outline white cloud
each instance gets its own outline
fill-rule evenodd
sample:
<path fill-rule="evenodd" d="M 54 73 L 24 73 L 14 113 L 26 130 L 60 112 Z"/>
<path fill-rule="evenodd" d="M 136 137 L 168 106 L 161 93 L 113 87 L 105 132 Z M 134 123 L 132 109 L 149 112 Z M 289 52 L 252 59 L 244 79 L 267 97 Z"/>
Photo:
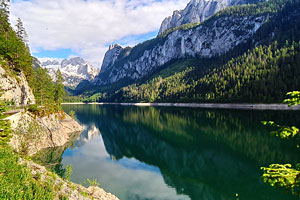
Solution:
<path fill-rule="evenodd" d="M 11 21 L 14 23 L 17 17 L 21 18 L 29 35 L 31 49 L 36 52 L 38 49 L 53 50 L 61 48 L 67 49 L 69 48 L 92 63 L 100 65 L 107 49 L 107 45 L 126 36 L 133 35 L 139 35 L 158 30 L 163 19 L 171 14 L 175 10 L 184 8 L 189 0 L 162 0 L 158 1 L 154 0 L 49 0 L 33 0 L 29 1 L 19 0 L 14 0 L 11 6 Z"/>

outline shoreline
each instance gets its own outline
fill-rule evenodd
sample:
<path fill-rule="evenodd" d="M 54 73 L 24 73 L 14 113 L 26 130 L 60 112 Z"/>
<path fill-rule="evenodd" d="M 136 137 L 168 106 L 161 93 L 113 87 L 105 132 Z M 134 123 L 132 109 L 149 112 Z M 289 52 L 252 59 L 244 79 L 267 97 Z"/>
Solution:
<path fill-rule="evenodd" d="M 248 110 L 300 110 L 300 105 L 288 107 L 288 105 L 286 104 L 264 104 L 234 103 L 110 103 L 106 102 L 98 103 L 87 103 L 80 102 L 76 103 L 62 103 L 62 105 L 81 105 L 85 104 L 106 105 L 114 105 L 131 106 L 148 107 L 152 106 L 157 107 L 176 107 L 197 108 L 202 108 L 221 109 L 227 109 Z"/>

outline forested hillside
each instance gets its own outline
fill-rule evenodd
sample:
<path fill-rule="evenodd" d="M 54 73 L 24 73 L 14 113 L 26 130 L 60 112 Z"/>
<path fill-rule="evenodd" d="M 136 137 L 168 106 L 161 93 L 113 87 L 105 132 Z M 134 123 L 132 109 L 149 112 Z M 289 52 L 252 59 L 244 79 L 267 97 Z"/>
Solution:
<path fill-rule="evenodd" d="M 300 86 L 300 48 L 299 44 L 300 36 L 300 0 L 272 0 L 255 5 L 246 5 L 227 8 L 206 21 L 213 21 L 221 16 L 243 15 L 244 16 L 260 15 L 263 13 L 267 14 L 267 20 L 248 42 L 239 45 L 235 48 L 223 55 L 210 58 L 195 57 L 191 59 L 189 58 L 171 62 L 133 84 L 114 91 L 108 86 L 101 87 L 97 90 L 101 92 L 93 95 L 88 101 L 144 102 L 251 102 L 255 103 L 270 102 L 281 102 L 288 91 L 298 90 Z"/>

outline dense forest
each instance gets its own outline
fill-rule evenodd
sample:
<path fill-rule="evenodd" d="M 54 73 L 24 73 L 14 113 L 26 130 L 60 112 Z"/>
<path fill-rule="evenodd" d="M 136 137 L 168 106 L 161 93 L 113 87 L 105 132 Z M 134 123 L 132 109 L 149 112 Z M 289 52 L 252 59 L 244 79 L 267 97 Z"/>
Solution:
<path fill-rule="evenodd" d="M 300 33 L 300 0 L 272 0 L 254 5 L 245 5 L 228 8 L 218 13 L 204 22 L 206 24 L 223 15 L 259 15 L 263 14 L 267 15 L 267 19 L 264 24 L 247 43 L 242 44 L 228 52 L 224 55 L 216 56 L 210 59 L 197 57 L 174 61 L 169 63 L 133 84 L 120 88 L 113 86 L 104 86 L 95 90 L 97 92 L 85 101 L 135 102 L 243 102 L 260 103 L 281 102 L 287 92 L 299 89 L 300 85 L 299 73 L 300 73 L 300 51 L 299 47 Z M 153 39 L 148 42 L 139 45 L 134 48 L 146 47 L 149 44 L 153 45 L 157 39 Z M 183 25 L 184 29 L 193 28 L 199 24 Z M 164 34 L 159 37 L 158 41 L 163 40 Z M 121 58 L 120 62 L 125 61 Z M 118 88 L 114 90 L 111 88 Z"/>

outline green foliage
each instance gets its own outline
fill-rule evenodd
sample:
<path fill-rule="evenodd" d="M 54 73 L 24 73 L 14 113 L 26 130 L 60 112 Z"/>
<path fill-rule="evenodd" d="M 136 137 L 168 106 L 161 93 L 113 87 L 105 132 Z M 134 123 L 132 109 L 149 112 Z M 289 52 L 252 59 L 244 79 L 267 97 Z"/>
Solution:
<path fill-rule="evenodd" d="M 25 164 L 20 164 L 18 155 L 16 155 L 11 147 L 7 145 L 11 134 L 10 125 L 6 120 L 0 120 L 0 172 L 1 176 L 0 181 L 0 199 L 37 199 L 53 199 L 54 197 L 52 190 L 53 183 L 50 181 L 41 181 L 38 174 L 36 177 L 33 177 L 30 171 Z M 1 112 L 0 113 L 1 117 L 3 115 L 2 112 L 6 110 L 2 107 L 6 104 L 1 102 L 0 107 Z"/>
<path fill-rule="evenodd" d="M 300 91 L 295 91 L 287 93 L 288 96 L 290 96 L 290 99 L 285 99 L 284 102 L 285 103 L 289 105 L 289 106 L 296 105 L 300 104 Z"/>
<path fill-rule="evenodd" d="M 295 195 L 300 196 L 300 163 L 298 163 L 294 169 L 291 164 L 272 164 L 268 167 L 260 167 L 264 172 L 262 177 L 264 181 L 274 187 L 283 188 L 290 191 Z M 292 127 L 276 125 L 272 120 L 268 122 L 261 122 L 265 125 L 268 125 L 277 129 L 271 132 L 272 134 L 282 138 L 287 139 L 297 137 L 299 140 L 299 129 L 293 126 Z M 295 91 L 296 92 L 292 92 L 286 93 L 293 99 L 286 99 L 284 102 L 290 105 L 298 105 L 300 101 L 299 92 Z"/>
<path fill-rule="evenodd" d="M 98 179 L 92 179 L 94 180 L 88 179 L 87 178 L 87 182 L 89 186 L 93 186 L 96 187 L 100 186 L 100 185 L 97 180 Z"/>
<path fill-rule="evenodd" d="M 5 145 L 10 140 L 11 136 L 10 136 L 11 134 L 10 125 L 9 121 L 3 120 L 4 116 L 5 117 L 3 113 L 8 110 L 7 106 L 8 104 L 6 102 L 2 101 L 0 101 L 0 148 L 1 146 L 1 145 Z"/>
<path fill-rule="evenodd" d="M 71 118 L 75 119 L 75 111 L 71 110 L 69 113 L 69 114 L 71 117 Z"/>
<path fill-rule="evenodd" d="M 75 102 L 79 103 L 77 102 L 83 102 L 85 98 L 84 97 L 76 96 L 65 96 L 62 98 L 62 102 L 65 103 L 77 103 Z"/>
<path fill-rule="evenodd" d="M 0 147 L 0 172 L 1 176 L 0 183 L 1 187 L 0 188 L 0 199 L 37 199 L 35 200 L 42 199 L 53 199 L 54 196 L 52 190 L 52 183 L 48 182 L 42 182 L 33 178 L 31 173 L 29 169 L 23 164 L 19 164 L 19 158 L 14 154 L 12 149 L 6 145 Z"/>
<path fill-rule="evenodd" d="M 60 71 L 61 70 L 57 70 L 56 75 L 56 79 L 54 93 L 54 100 L 61 110 L 61 106 L 62 98 L 65 94 L 65 92 L 63 82 L 63 77 Z"/>
<path fill-rule="evenodd" d="M 62 76 L 59 70 L 57 71 L 56 76 L 56 81 L 54 84 L 49 74 L 48 73 L 47 69 L 39 68 L 37 68 L 35 72 L 35 82 L 32 88 L 33 88 L 33 92 L 35 96 L 37 105 L 39 105 L 39 114 L 41 116 L 47 114 L 48 114 L 62 110 L 61 105 L 62 99 L 65 94 L 64 89 L 64 87 L 62 83 Z M 40 111 L 41 109 L 42 111 L 41 113 Z"/>
<path fill-rule="evenodd" d="M 260 168 L 265 171 L 264 172 L 263 177 L 262 175 L 264 181 L 274 187 L 283 188 L 287 190 L 291 190 L 295 195 L 300 196 L 300 168 L 299 163 L 296 168 L 296 169 L 292 168 L 292 165 L 288 164 L 283 164 L 285 165 L 279 164 L 273 164 L 268 167 L 268 168 L 264 167 Z"/>
<path fill-rule="evenodd" d="M 34 105 L 30 105 L 25 108 L 26 110 L 32 113 L 37 116 L 41 116 L 42 114 L 42 108 L 35 104 Z"/>
<path fill-rule="evenodd" d="M 21 27 L 23 31 L 19 30 L 19 36 L 10 25 L 8 17 L 9 15 L 9 1 L 5 0 L 2 0 L 0 6 L 0 53 L 1 57 L 8 63 L 9 68 L 17 74 L 21 71 L 24 73 L 30 86 L 32 86 L 34 82 L 33 71 L 32 66 L 32 58 L 28 46 L 24 44 L 23 39 L 26 40 L 25 38 L 26 32 L 20 19 L 18 25 L 21 30 Z"/>
<path fill-rule="evenodd" d="M 72 172 L 72 166 L 71 165 L 67 165 L 66 168 L 65 178 L 68 180 L 70 180 Z"/>
<path fill-rule="evenodd" d="M 16 34 L 19 39 L 21 39 L 24 44 L 27 45 L 28 41 L 28 36 L 24 27 L 23 23 L 19 17 L 17 20 L 16 29 L 17 27 L 16 32 Z"/>
<path fill-rule="evenodd" d="M 274 123 L 276 122 L 271 121 L 265 122 L 267 121 L 263 121 L 262 123 L 269 126 L 277 128 L 276 129 L 276 131 L 272 131 L 271 134 L 275 136 L 281 137 L 283 139 L 289 139 L 297 136 L 298 138 L 299 136 L 299 129 L 294 126 L 291 127 L 287 126 L 281 126 Z"/>

